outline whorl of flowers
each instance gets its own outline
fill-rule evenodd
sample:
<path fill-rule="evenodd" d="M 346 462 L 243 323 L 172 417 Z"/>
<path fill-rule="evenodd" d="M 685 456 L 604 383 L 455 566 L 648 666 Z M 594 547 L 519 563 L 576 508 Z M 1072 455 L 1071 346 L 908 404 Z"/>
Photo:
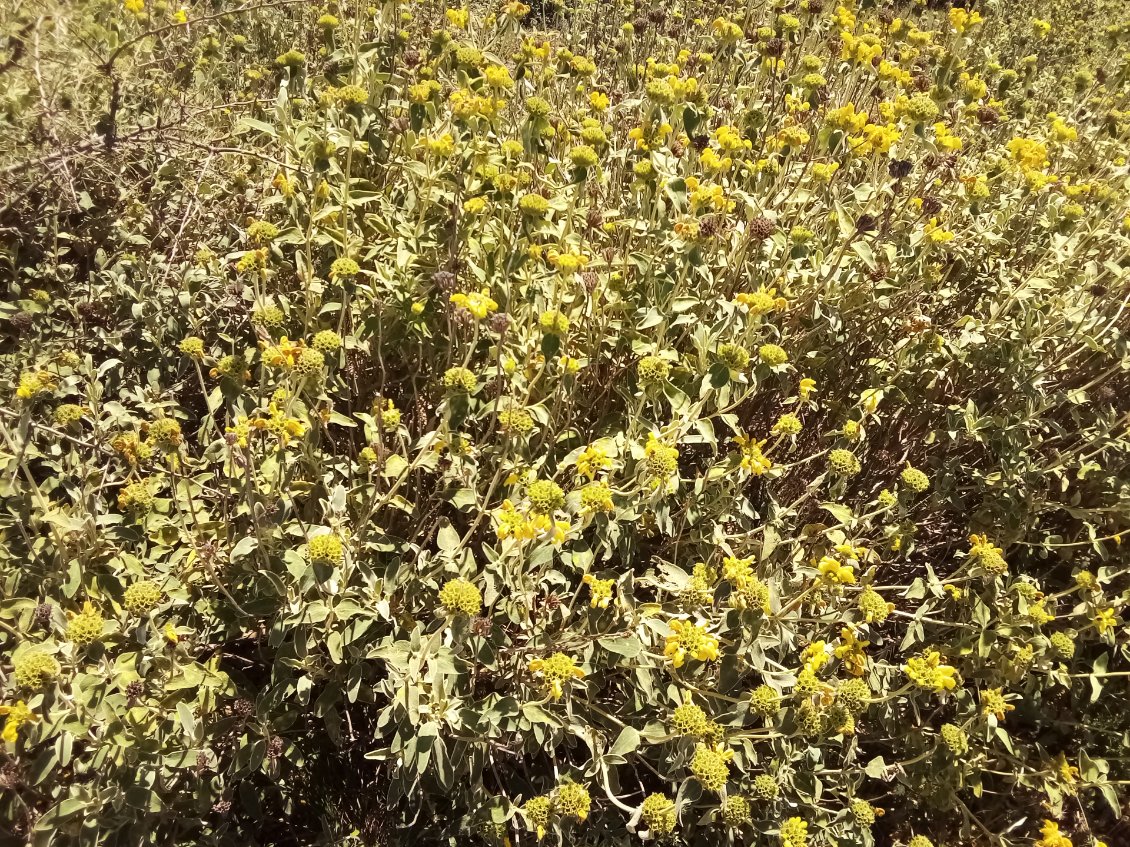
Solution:
<path fill-rule="evenodd" d="M 130 612 L 136 615 L 143 615 L 148 613 L 160 603 L 163 595 L 161 588 L 154 582 L 147 580 L 138 580 L 130 585 L 125 591 L 123 599 L 123 606 Z"/>
<path fill-rule="evenodd" d="M 51 655 L 40 650 L 33 650 L 14 660 L 14 675 L 16 683 L 19 687 L 26 689 L 40 689 L 60 674 L 61 668 L 58 661 Z"/>
<path fill-rule="evenodd" d="M 649 832 L 657 836 L 668 835 L 674 831 L 677 818 L 674 803 L 665 795 L 654 793 L 647 796 L 641 806 L 640 815 Z"/>
<path fill-rule="evenodd" d="M 325 823 L 358 839 L 381 829 L 424 843 L 647 845 L 726 842 L 801 847 L 879 842 L 916 847 L 981 839 L 998 847 L 1107 847 L 1130 774 L 1130 711 L 1122 707 L 1125 644 L 1130 635 L 1127 275 L 1130 267 L 1130 11 L 1125 3 L 787 0 L 662 3 L 250 4 L 228 11 L 154 0 L 13 3 L 3 54 L 3 300 L 0 304 L 0 695 L 0 816 L 34 842 L 38 831 L 98 843 L 326 841 Z"/>
<path fill-rule="evenodd" d="M 91 602 L 87 601 L 80 612 L 71 616 L 66 629 L 67 638 L 77 646 L 84 646 L 102 640 L 103 634 L 104 620 L 100 612 Z"/>
<path fill-rule="evenodd" d="M 340 538 L 333 533 L 318 535 L 309 539 L 307 546 L 307 557 L 311 563 L 327 564 L 336 566 L 341 564 L 344 559 L 344 547 Z"/>
<path fill-rule="evenodd" d="M 457 614 L 470 617 L 478 614 L 482 605 L 482 594 L 473 583 L 461 578 L 446 581 L 439 594 L 440 604 L 452 614 Z"/>
<path fill-rule="evenodd" d="M 554 699 L 559 699 L 563 695 L 565 684 L 576 679 L 582 679 L 585 675 L 583 670 L 575 665 L 573 658 L 561 652 L 557 652 L 544 659 L 540 658 L 532 660 L 529 664 L 530 672 L 541 678 L 548 694 Z"/>

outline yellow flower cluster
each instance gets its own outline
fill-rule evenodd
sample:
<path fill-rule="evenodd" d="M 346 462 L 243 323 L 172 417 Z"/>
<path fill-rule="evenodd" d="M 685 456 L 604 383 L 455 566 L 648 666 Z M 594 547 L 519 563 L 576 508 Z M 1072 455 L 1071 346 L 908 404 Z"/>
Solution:
<path fill-rule="evenodd" d="M 851 563 L 842 563 L 830 556 L 823 556 L 816 567 L 824 583 L 834 586 L 852 584 L 856 582 L 854 567 Z"/>
<path fill-rule="evenodd" d="M 654 433 L 650 433 L 645 447 L 645 468 L 649 483 L 654 488 L 663 486 L 670 487 L 678 470 L 679 452 L 677 448 L 665 443 L 657 438 Z"/>
<path fill-rule="evenodd" d="M 1045 819 L 1041 827 L 1040 832 L 1041 837 L 1035 842 L 1034 847 L 1073 847 L 1072 840 L 1060 832 L 1058 824 L 1052 821 Z"/>
<path fill-rule="evenodd" d="M 992 576 L 999 576 L 1005 573 L 1008 567 L 1003 555 L 1003 549 L 992 544 L 986 535 L 979 535 L 975 534 L 970 536 L 970 549 L 968 554 L 970 559 L 978 564 L 987 573 Z"/>
<path fill-rule="evenodd" d="M 740 468 L 754 476 L 760 476 L 773 467 L 772 461 L 764 454 L 763 449 L 768 440 L 757 440 L 744 434 L 738 434 L 733 439 L 734 443 L 738 445 L 741 451 Z"/>
<path fill-rule="evenodd" d="M 309 538 L 307 549 L 307 556 L 310 562 L 337 566 L 341 565 L 344 559 L 344 546 L 341 539 L 334 533 L 326 533 Z"/>
<path fill-rule="evenodd" d="M 570 528 L 569 522 L 559 519 L 555 519 L 548 514 L 531 509 L 520 509 L 508 497 L 494 514 L 496 522 L 496 534 L 500 540 L 513 539 L 521 543 L 548 536 L 555 544 L 562 544 Z"/>
<path fill-rule="evenodd" d="M 572 680 L 584 678 L 585 674 L 583 670 L 575 665 L 573 658 L 561 652 L 556 652 L 547 658 L 539 658 L 530 661 L 529 668 L 530 672 L 541 677 L 547 694 L 554 699 L 560 699 L 564 692 L 564 685 Z"/>
<path fill-rule="evenodd" d="M 952 690 L 956 687 L 959 680 L 956 668 L 943 663 L 941 655 L 936 650 L 928 650 L 922 656 L 910 658 L 903 668 L 908 677 L 917 685 L 923 688 L 939 692 Z"/>
<path fill-rule="evenodd" d="M 590 574 L 585 574 L 582 580 L 583 584 L 588 585 L 590 590 L 591 599 L 589 605 L 593 608 L 607 608 L 611 601 L 615 582 L 612 578 L 603 580 L 595 577 Z"/>
<path fill-rule="evenodd" d="M 20 729 L 26 724 L 36 722 L 40 720 L 22 699 L 11 706 L 0 706 L 0 713 L 5 719 L 3 728 L 0 732 L 0 739 L 7 743 L 14 744 L 18 741 Z"/>
<path fill-rule="evenodd" d="M 15 681 L 20 688 L 33 689 L 40 689 L 59 674 L 61 670 L 59 663 L 53 656 L 41 650 L 33 650 L 13 660 Z"/>
<path fill-rule="evenodd" d="M 80 613 L 71 615 L 67 627 L 67 638 L 78 646 L 84 646 L 101 640 L 103 636 L 104 620 L 101 614 L 90 601 L 86 601 Z"/>
<path fill-rule="evenodd" d="M 729 764 L 733 757 L 733 751 L 725 749 L 720 745 L 712 747 L 701 743 L 696 746 L 694 756 L 690 765 L 691 772 L 705 790 L 718 793 L 723 791 L 729 778 Z"/>
<path fill-rule="evenodd" d="M 21 374 L 16 393 L 18 398 L 29 401 L 44 396 L 52 394 L 58 389 L 59 377 L 55 374 L 46 370 L 39 370 Z"/>
<path fill-rule="evenodd" d="M 472 583 L 466 579 L 458 578 L 447 581 L 439 593 L 440 604 L 451 614 L 456 614 L 470 617 L 478 614 L 482 605 L 482 596 L 478 588 Z"/>
<path fill-rule="evenodd" d="M 668 622 L 673 634 L 667 636 L 664 653 L 674 668 L 681 668 L 689 657 L 704 662 L 717 660 L 719 655 L 719 646 L 717 638 L 707 632 L 704 627 L 682 619 L 675 619 Z"/>
<path fill-rule="evenodd" d="M 490 290 L 485 288 L 478 292 L 451 294 L 450 301 L 453 305 L 465 309 L 477 320 L 481 320 L 498 310 L 498 304 L 490 295 Z"/>
<path fill-rule="evenodd" d="M 736 607 L 758 609 L 768 615 L 770 611 L 770 595 L 768 586 L 757 577 L 753 570 L 753 559 L 728 556 L 723 559 L 723 577 L 733 585 L 734 592 L 730 597 Z"/>

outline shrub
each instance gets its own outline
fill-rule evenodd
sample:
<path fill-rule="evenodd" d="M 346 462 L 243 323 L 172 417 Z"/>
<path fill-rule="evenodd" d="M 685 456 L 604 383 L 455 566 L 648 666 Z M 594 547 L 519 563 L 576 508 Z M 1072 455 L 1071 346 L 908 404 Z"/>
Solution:
<path fill-rule="evenodd" d="M 780 847 L 1116 845 L 1129 769 L 1126 531 L 1130 531 L 1130 395 L 1127 26 L 1118 2 L 984 4 L 831 2 L 600 4 L 227 4 L 48 0 L 4 6 L 0 98 L 0 320 L 0 641 L 0 810 L 15 839 L 34 844 L 633 844 L 643 838 L 693 846 L 755 838 Z"/>

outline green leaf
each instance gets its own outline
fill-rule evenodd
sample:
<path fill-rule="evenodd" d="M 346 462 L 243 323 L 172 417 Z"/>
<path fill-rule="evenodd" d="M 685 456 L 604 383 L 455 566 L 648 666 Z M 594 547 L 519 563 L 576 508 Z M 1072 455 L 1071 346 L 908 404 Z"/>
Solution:
<path fill-rule="evenodd" d="M 449 554 L 453 552 L 458 548 L 460 540 L 460 535 L 448 522 L 437 532 L 437 544 L 440 550 Z"/>
<path fill-rule="evenodd" d="M 863 771 L 870 777 L 874 779 L 882 779 L 886 771 L 886 763 L 881 755 L 870 760 Z"/>
<path fill-rule="evenodd" d="M 842 504 L 830 503 L 822 503 L 821 507 L 832 515 L 840 523 L 847 525 L 854 519 L 854 513 L 850 508 Z"/>
<path fill-rule="evenodd" d="M 59 761 L 58 753 L 53 747 L 45 750 L 38 756 L 27 773 L 28 784 L 34 786 L 40 784 L 46 778 L 51 775 Z"/>
<path fill-rule="evenodd" d="M 241 539 L 232 549 L 230 555 L 231 562 L 237 562 L 243 559 L 258 547 L 258 539 L 254 536 L 248 536 Z"/>
<path fill-rule="evenodd" d="M 143 786 L 134 785 L 125 789 L 124 795 L 127 804 L 134 808 L 155 813 L 162 811 L 163 807 L 162 801 L 156 792 Z"/>
<path fill-rule="evenodd" d="M 610 754 L 623 756 L 636 750 L 640 746 L 641 740 L 640 732 L 629 726 L 625 726 L 621 731 L 619 735 L 609 751 Z"/>
<path fill-rule="evenodd" d="M 601 638 L 597 641 L 603 648 L 609 651 L 628 658 L 633 658 L 639 655 L 643 650 L 643 646 L 637 637 L 633 636 L 610 636 Z"/>
<path fill-rule="evenodd" d="M 268 135 L 273 138 L 277 136 L 276 129 L 272 124 L 256 119 L 248 117 L 243 117 L 238 122 L 235 129 L 235 134 L 248 134 L 251 129 Z"/>
<path fill-rule="evenodd" d="M 477 504 L 477 496 L 474 490 L 469 488 L 460 488 L 448 499 L 452 504 L 462 511 L 463 510 L 474 508 Z"/>
<path fill-rule="evenodd" d="M 543 709 L 538 703 L 529 702 L 522 705 L 521 709 L 524 717 L 534 725 L 542 724 L 559 727 L 562 725 L 558 719 Z"/>
<path fill-rule="evenodd" d="M 87 807 L 87 803 L 84 799 L 69 798 L 64 800 L 44 813 L 36 822 L 34 829 L 37 831 L 50 830 L 59 824 L 80 814 Z"/>
<path fill-rule="evenodd" d="M 1105 800 L 1116 818 L 1120 817 L 1122 813 L 1119 800 L 1118 795 L 1113 785 L 1108 783 L 1100 786 L 1099 790 Z"/>
<path fill-rule="evenodd" d="M 184 702 L 179 702 L 176 707 L 178 718 L 186 738 L 191 739 L 195 738 L 196 727 L 196 723 L 191 706 Z"/>
<path fill-rule="evenodd" d="M 709 369 L 709 377 L 710 385 L 717 389 L 729 382 L 730 378 L 730 372 L 728 367 L 724 364 L 720 362 L 714 362 Z"/>

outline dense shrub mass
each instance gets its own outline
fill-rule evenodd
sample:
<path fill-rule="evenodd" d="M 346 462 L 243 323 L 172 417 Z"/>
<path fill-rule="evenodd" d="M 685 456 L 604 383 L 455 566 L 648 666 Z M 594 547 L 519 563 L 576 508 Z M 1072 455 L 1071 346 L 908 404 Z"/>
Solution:
<path fill-rule="evenodd" d="M 358 844 L 1116 847 L 1130 843 L 1122 802 L 1130 781 L 1130 562 L 1130 282 L 1130 32 L 1120 1 L 967 3 L 864 0 L 492 1 L 478 5 L 135 0 L 8 0 L 0 43 L 0 321 L 0 820 L 12 843 L 137 845 Z"/>

